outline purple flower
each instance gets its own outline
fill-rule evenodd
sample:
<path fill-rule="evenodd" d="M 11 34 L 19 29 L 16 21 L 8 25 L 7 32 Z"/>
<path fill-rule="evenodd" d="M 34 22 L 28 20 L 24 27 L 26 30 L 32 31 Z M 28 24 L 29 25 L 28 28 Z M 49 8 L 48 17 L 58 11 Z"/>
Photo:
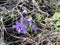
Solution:
<path fill-rule="evenodd" d="M 32 25 L 32 18 L 31 16 L 28 20 L 30 28 Z"/>
<path fill-rule="evenodd" d="M 36 25 L 32 25 L 32 22 L 33 20 L 31 16 L 28 20 L 29 24 L 29 26 L 30 26 L 32 30 L 37 31 L 38 27 L 37 29 Z"/>
<path fill-rule="evenodd" d="M 27 33 L 26 29 L 26 25 L 22 23 L 20 23 L 17 21 L 16 20 L 16 25 L 13 25 L 13 28 L 16 28 L 16 30 L 19 34 L 20 33 L 26 34 Z"/>
<path fill-rule="evenodd" d="M 38 27 L 37 29 L 36 25 L 32 25 L 31 28 L 32 30 L 37 31 Z"/>
<path fill-rule="evenodd" d="M 27 10 L 23 10 L 22 14 L 27 14 Z"/>
<path fill-rule="evenodd" d="M 24 7 L 21 9 L 23 10 L 22 14 L 25 14 L 23 13 L 27 14 L 27 9 L 28 8 Z"/>
<path fill-rule="evenodd" d="M 31 17 L 27 20 L 30 22 L 32 22 L 32 17 Z"/>
<path fill-rule="evenodd" d="M 21 17 L 20 21 L 21 19 L 21 23 L 26 23 L 27 21 L 27 19 L 23 17 Z"/>

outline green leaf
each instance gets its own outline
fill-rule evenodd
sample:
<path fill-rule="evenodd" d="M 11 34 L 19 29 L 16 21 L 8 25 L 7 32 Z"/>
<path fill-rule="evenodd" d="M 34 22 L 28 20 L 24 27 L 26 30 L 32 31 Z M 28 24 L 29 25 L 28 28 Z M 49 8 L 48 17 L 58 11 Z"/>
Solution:
<path fill-rule="evenodd" d="M 55 12 L 55 13 L 52 18 L 54 19 L 58 19 L 60 16 L 60 12 Z"/>
<path fill-rule="evenodd" d="M 60 28 L 57 27 L 54 31 L 53 29 L 54 32 L 60 31 Z"/>
<path fill-rule="evenodd" d="M 36 13 L 35 15 L 36 19 L 41 20 L 42 20 L 42 15 L 39 14 L 41 13 Z"/>
<path fill-rule="evenodd" d="M 41 1 L 43 0 L 38 0 L 39 3 L 43 2 Z"/>
<path fill-rule="evenodd" d="M 4 15 L 5 17 L 9 16 L 9 13 L 7 11 Z"/>
<path fill-rule="evenodd" d="M 58 26 L 60 25 L 60 21 L 59 19 L 56 23 L 57 27 Z"/>
<path fill-rule="evenodd" d="M 60 30 L 60 28 L 56 28 L 55 30 Z"/>

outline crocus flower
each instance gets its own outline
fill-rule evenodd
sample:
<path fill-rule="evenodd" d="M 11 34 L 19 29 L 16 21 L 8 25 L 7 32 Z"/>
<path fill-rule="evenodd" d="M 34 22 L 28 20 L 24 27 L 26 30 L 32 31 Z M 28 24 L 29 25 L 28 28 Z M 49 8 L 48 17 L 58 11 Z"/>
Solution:
<path fill-rule="evenodd" d="M 27 14 L 27 9 L 28 8 L 24 7 L 21 9 L 23 10 L 22 14 Z"/>
<path fill-rule="evenodd" d="M 26 23 L 27 21 L 28 20 L 24 17 L 22 17 L 20 18 L 21 22 L 22 23 Z"/>
<path fill-rule="evenodd" d="M 26 25 L 22 23 L 20 23 L 17 21 L 16 20 L 16 25 L 13 25 L 13 28 L 16 28 L 16 30 L 19 34 L 20 33 L 26 34 L 27 33 L 26 29 Z"/>
<path fill-rule="evenodd" d="M 31 16 L 28 20 L 30 28 L 32 25 L 32 18 Z"/>
<path fill-rule="evenodd" d="M 31 28 L 31 30 L 37 31 L 38 27 L 37 29 L 36 25 L 32 25 Z"/>

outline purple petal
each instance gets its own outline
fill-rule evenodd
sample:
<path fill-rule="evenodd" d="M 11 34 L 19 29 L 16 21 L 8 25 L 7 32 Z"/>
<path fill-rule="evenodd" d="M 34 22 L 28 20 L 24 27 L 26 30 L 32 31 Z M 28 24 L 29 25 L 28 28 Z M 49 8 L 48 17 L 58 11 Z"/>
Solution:
<path fill-rule="evenodd" d="M 13 25 L 13 28 L 16 28 L 16 30 L 19 34 L 21 30 L 20 29 L 17 25 Z"/>
<path fill-rule="evenodd" d="M 23 10 L 22 14 L 25 14 L 23 13 L 27 14 L 27 9 L 28 8 L 24 7 L 21 9 Z"/>
<path fill-rule="evenodd" d="M 37 31 L 38 28 L 34 25 L 32 25 L 31 29 L 35 31 Z"/>
<path fill-rule="evenodd" d="M 31 28 L 32 24 L 32 17 L 28 19 L 29 25 Z"/>
<path fill-rule="evenodd" d="M 16 31 L 20 30 L 20 29 L 17 25 L 16 27 Z"/>
<path fill-rule="evenodd" d="M 21 29 L 21 33 L 25 33 L 23 34 L 27 33 L 26 29 L 26 25 L 24 25 L 26 24 L 22 25 Z"/>
<path fill-rule="evenodd" d="M 21 17 L 21 23 L 26 23 L 27 21 L 27 19 L 23 17 Z"/>
<path fill-rule="evenodd" d="M 22 23 L 20 23 L 17 21 L 16 20 L 16 25 L 13 25 L 13 28 L 16 28 L 16 30 L 19 34 L 20 33 L 26 34 L 27 33 L 26 29 L 26 25 Z"/>
<path fill-rule="evenodd" d="M 17 21 L 16 20 L 16 25 L 17 27 L 21 27 L 22 24 Z"/>
<path fill-rule="evenodd" d="M 22 31 L 20 29 L 16 31 L 19 33 Z"/>
<path fill-rule="evenodd" d="M 27 20 L 30 22 L 32 22 L 32 17 L 31 17 Z"/>
<path fill-rule="evenodd" d="M 16 25 L 19 25 L 20 24 L 17 20 L 16 23 Z"/>
<path fill-rule="evenodd" d="M 28 32 L 25 30 L 21 30 L 20 34 L 21 33 L 26 34 Z"/>
<path fill-rule="evenodd" d="M 16 25 L 13 25 L 12 28 L 16 28 Z"/>
<path fill-rule="evenodd" d="M 23 10 L 22 15 L 23 13 L 27 14 L 27 10 Z"/>
<path fill-rule="evenodd" d="M 29 22 L 29 26 L 31 27 L 32 26 L 32 22 Z"/>
<path fill-rule="evenodd" d="M 22 23 L 21 22 L 19 27 L 21 31 L 20 33 L 24 33 L 24 35 L 27 31 L 26 30 L 26 25 Z"/>

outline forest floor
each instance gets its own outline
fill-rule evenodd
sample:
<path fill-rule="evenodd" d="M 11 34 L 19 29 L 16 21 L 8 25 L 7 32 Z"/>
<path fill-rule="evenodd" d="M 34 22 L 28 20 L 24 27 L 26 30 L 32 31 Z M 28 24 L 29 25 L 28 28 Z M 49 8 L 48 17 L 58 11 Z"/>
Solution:
<path fill-rule="evenodd" d="M 0 4 L 0 36 L 1 40 L 0 38 L 1 43 L 0 41 L 1 44 L 0 45 L 2 45 L 3 42 L 3 45 L 6 45 L 4 44 L 9 45 L 60 45 L 60 12 L 57 12 L 55 7 L 52 5 L 50 5 L 49 1 L 45 0 L 47 1 L 42 1 L 30 0 L 32 1 L 28 0 L 9 0 L 11 1 L 1 2 L 0 1 L 1 6 Z M 27 23 L 26 21 L 27 19 Z M 25 30 L 26 28 L 26 32 Z M 24 19 L 21 19 L 22 18 Z"/>

